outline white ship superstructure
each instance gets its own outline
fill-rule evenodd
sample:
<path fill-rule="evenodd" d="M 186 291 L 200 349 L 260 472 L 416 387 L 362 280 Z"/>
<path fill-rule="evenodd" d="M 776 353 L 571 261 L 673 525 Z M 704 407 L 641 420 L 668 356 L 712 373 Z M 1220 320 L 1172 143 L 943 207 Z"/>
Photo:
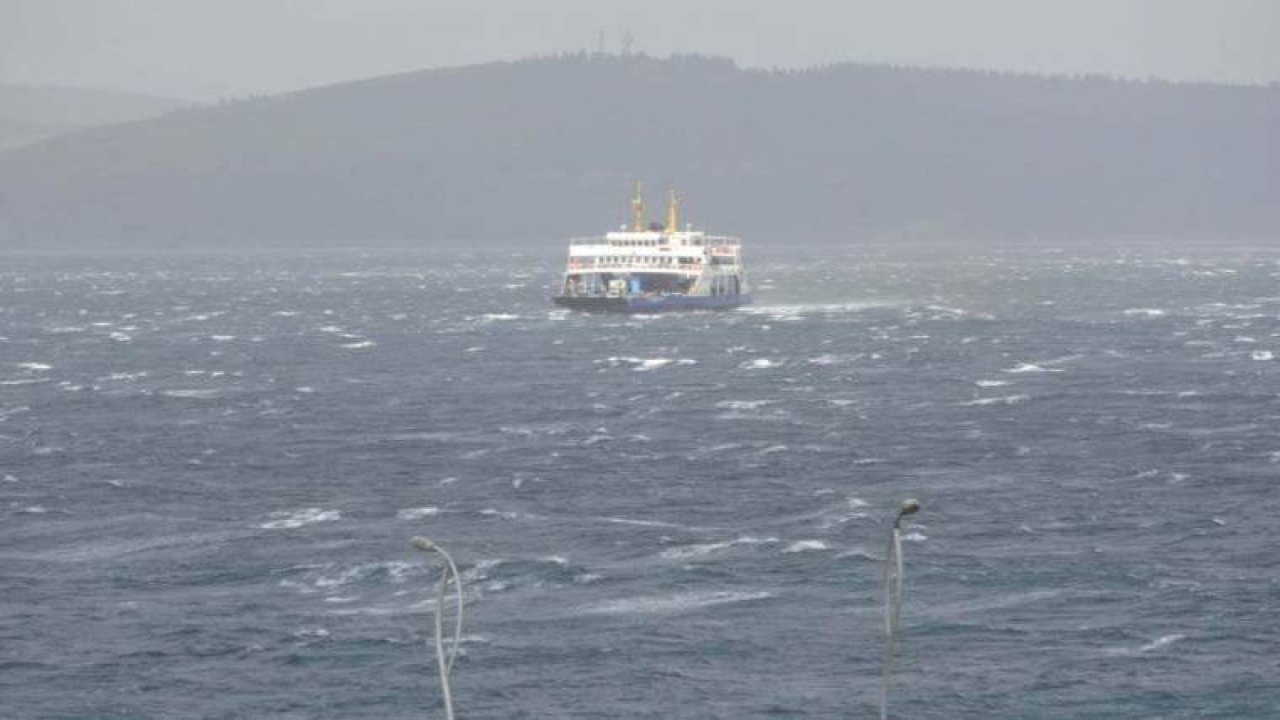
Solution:
<path fill-rule="evenodd" d="M 553 299 L 558 305 L 586 310 L 643 311 L 734 307 L 749 301 L 741 242 L 737 237 L 708 234 L 690 227 L 679 230 L 679 200 L 674 191 L 669 192 L 665 223 L 644 223 L 644 203 L 641 189 L 638 183 L 632 203 L 633 221 L 630 228 L 588 238 L 575 238 L 570 241 L 568 260 L 559 291 Z"/>

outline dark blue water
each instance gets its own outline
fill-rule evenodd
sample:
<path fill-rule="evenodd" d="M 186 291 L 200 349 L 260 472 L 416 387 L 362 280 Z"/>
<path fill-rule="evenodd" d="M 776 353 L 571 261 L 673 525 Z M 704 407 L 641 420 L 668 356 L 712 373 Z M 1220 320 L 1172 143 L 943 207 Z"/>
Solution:
<path fill-rule="evenodd" d="M 907 584 L 893 716 L 908 718 L 1272 718 L 1280 716 L 1280 490 L 1280 252 L 1246 248 L 938 253 L 878 248 L 791 253 L 759 247 L 751 259 L 759 304 L 743 311 L 636 318 L 566 314 L 546 302 L 561 260 L 558 246 L 536 255 L 489 252 L 203 256 L 4 257 L 0 273 L 0 715 L 6 718 L 442 718 L 429 648 L 436 570 L 408 539 L 427 534 L 451 550 L 462 566 L 469 612 L 453 689 L 460 718 L 827 718 L 875 716 L 880 662 L 879 588 L 888 523 L 903 497 L 923 502 L 906 535 Z"/>

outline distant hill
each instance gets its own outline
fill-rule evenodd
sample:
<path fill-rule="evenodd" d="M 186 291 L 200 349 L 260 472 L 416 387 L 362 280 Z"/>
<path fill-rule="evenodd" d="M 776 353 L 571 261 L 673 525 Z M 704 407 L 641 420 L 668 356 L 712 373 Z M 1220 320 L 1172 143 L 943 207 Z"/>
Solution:
<path fill-rule="evenodd" d="M 96 89 L 46 87 L 0 84 L 0 150 L 16 147 L 67 132 L 95 126 L 128 122 L 157 116 L 193 104 L 184 101 L 116 91 Z"/>
<path fill-rule="evenodd" d="M 1134 234 L 1275 236 L 1280 230 L 1280 89 L 1017 75 L 845 64 L 800 71 L 745 71 L 722 59 L 581 55 L 418 72 L 185 111 L 126 125 L 93 129 L 0 154 L 0 247 L 115 246 L 138 243 L 157 246 L 422 245 L 440 241 L 511 239 L 558 244 L 563 235 L 599 232 L 624 220 L 632 181 L 645 180 L 657 215 L 663 188 L 674 183 L 686 198 L 687 220 L 771 244 L 868 236 L 1014 237 Z"/>

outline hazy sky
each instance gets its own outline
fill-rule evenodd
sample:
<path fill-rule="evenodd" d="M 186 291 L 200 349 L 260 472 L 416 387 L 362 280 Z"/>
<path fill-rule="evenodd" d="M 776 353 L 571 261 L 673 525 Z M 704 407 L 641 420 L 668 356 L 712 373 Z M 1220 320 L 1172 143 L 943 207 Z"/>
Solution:
<path fill-rule="evenodd" d="M 677 51 L 729 56 L 748 66 L 801 66 L 841 61 L 973 67 L 1056 73 L 1099 73 L 1139 77 L 1254 83 L 1280 82 L 1280 0 L 637 0 L 473 0 L 466 2 L 439 0 L 0 0 L 0 82 L 107 87 L 196 99 L 210 99 L 281 91 L 401 71 L 596 48 L 603 30 L 605 49 L 616 53 L 625 33 L 633 37 L 632 50 L 663 56 Z"/>

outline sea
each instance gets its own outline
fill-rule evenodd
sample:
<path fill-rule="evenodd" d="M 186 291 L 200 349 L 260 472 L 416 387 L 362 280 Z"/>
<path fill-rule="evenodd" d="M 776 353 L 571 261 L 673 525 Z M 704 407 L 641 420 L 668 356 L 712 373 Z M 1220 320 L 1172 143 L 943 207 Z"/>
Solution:
<path fill-rule="evenodd" d="M 642 316 L 577 314 L 548 302 L 563 263 L 561 244 L 424 250 L 0 255 L 0 716 L 8 720 L 71 718 L 445 718 L 432 643 L 441 560 L 410 545 L 420 535 L 446 548 L 460 567 L 464 617 L 451 691 L 457 718 L 878 718 L 884 646 L 884 568 L 893 519 L 907 497 L 922 505 L 901 527 L 904 591 L 888 701 L 890 718 L 1278 718 L 1280 707 L 1280 246 L 1201 242 L 972 248 L 850 242 L 808 247 L 747 245 L 755 303 L 737 310 Z M 450 628 L 459 606 L 451 599 L 441 620 Z"/>

